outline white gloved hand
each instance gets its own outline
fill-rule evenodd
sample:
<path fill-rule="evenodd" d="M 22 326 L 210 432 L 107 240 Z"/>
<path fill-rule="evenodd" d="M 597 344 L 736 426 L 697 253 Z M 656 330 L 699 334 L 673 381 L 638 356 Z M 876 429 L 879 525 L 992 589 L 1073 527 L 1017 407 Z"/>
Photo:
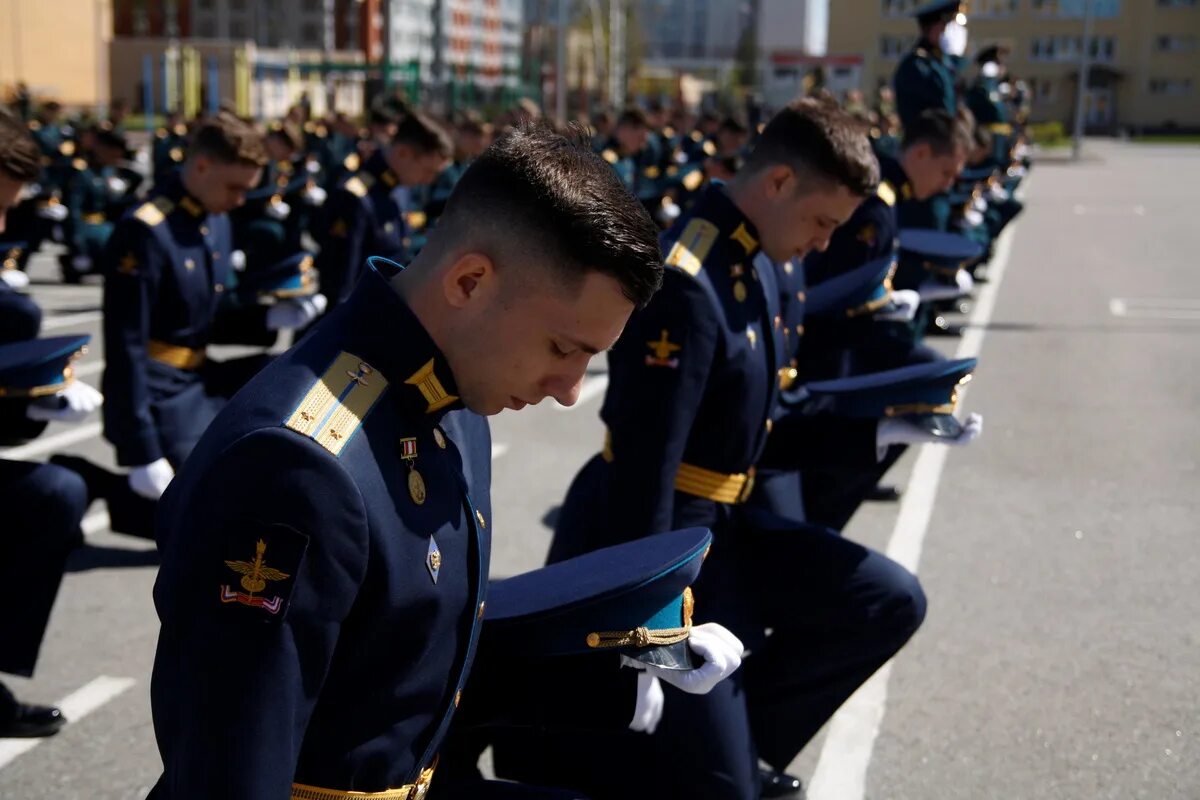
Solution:
<path fill-rule="evenodd" d="M 988 205 L 986 198 L 981 195 L 978 197 L 974 198 L 971 205 L 973 209 L 981 213 L 986 212 Z"/>
<path fill-rule="evenodd" d="M 965 52 L 968 39 L 968 32 L 966 27 L 956 21 L 952 21 L 946 25 L 940 40 L 940 45 L 946 54 L 954 56 L 962 56 Z"/>
<path fill-rule="evenodd" d="M 983 223 L 984 219 L 983 214 L 975 208 L 971 208 L 964 212 L 964 219 L 970 227 L 977 227 Z"/>
<path fill-rule="evenodd" d="M 229 262 L 232 269 L 236 271 L 244 271 L 246 264 L 246 257 L 244 251 L 240 250 L 233 250 L 230 254 Z"/>
<path fill-rule="evenodd" d="M 692 627 L 688 641 L 689 647 L 697 654 L 704 658 L 704 663 L 692 670 L 671 670 L 653 666 L 622 656 L 621 664 L 644 670 L 662 681 L 690 694 L 705 694 L 712 690 L 719 682 L 733 673 L 740 665 L 744 648 L 740 640 L 725 627 L 716 623 L 706 623 Z"/>
<path fill-rule="evenodd" d="M 321 207 L 327 198 L 327 194 L 326 190 L 319 186 L 314 185 L 307 187 L 303 195 L 305 200 L 309 205 Z"/>
<path fill-rule="evenodd" d="M 97 389 L 81 381 L 75 381 L 63 391 L 52 396 L 40 398 L 30 403 L 26 413 L 29 418 L 36 421 L 80 422 L 100 407 L 103 402 L 103 396 Z"/>
<path fill-rule="evenodd" d="M 991 200 L 996 203 L 1003 203 L 1009 199 L 1009 192 L 1001 185 L 997 184 L 990 187 L 988 193 Z"/>
<path fill-rule="evenodd" d="M 29 285 L 30 280 L 26 273 L 18 269 L 10 269 L 0 270 L 0 281 L 6 284 L 13 289 L 24 289 Z"/>
<path fill-rule="evenodd" d="M 892 290 L 890 304 L 874 314 L 874 319 L 878 321 L 907 323 L 914 319 L 921 300 L 920 294 L 915 290 Z"/>
<path fill-rule="evenodd" d="M 974 284 L 974 280 L 971 274 L 966 269 L 959 269 L 955 276 L 956 283 L 959 290 L 962 294 L 968 294 L 973 290 Z"/>
<path fill-rule="evenodd" d="M 266 325 L 269 330 L 296 329 L 306 326 L 318 317 L 326 309 L 328 301 L 324 295 L 316 294 L 308 297 L 288 299 L 273 306 L 267 311 Z"/>
<path fill-rule="evenodd" d="M 60 203 L 49 203 L 38 208 L 37 215 L 41 218 L 56 222 L 63 222 L 69 215 L 69 211 L 67 207 Z"/>
<path fill-rule="evenodd" d="M 663 691 L 657 677 L 643 670 L 637 677 L 637 697 L 633 718 L 628 727 L 632 731 L 653 734 L 662 717 L 665 700 Z"/>
<path fill-rule="evenodd" d="M 306 171 L 311 174 L 317 174 L 321 168 L 319 161 L 313 160 L 307 160 L 305 166 Z"/>
<path fill-rule="evenodd" d="M 898 444 L 938 444 L 950 446 L 964 446 L 969 444 L 981 435 L 983 426 L 983 416 L 977 413 L 971 413 L 963 424 L 963 429 L 959 436 L 952 438 L 936 436 L 914 423 L 902 418 L 890 418 L 880 420 L 877 427 L 877 448 L 881 451 L 886 451 L 887 447 Z"/>
<path fill-rule="evenodd" d="M 1009 167 L 1008 171 L 1008 175 L 1013 178 L 1023 178 L 1027 173 L 1027 169 L 1022 165 L 1014 165 Z"/>
<path fill-rule="evenodd" d="M 129 182 L 117 176 L 112 176 L 107 179 L 106 183 L 111 193 L 120 195 L 125 193 L 129 186 Z"/>
<path fill-rule="evenodd" d="M 93 263 L 91 258 L 88 255 L 80 254 L 73 257 L 70 262 L 72 268 L 80 272 L 87 272 L 91 271 Z"/>
<path fill-rule="evenodd" d="M 268 203 L 265 212 L 266 215 L 278 221 L 282 221 L 289 216 L 291 208 L 289 204 L 281 200 L 280 201 Z"/>
<path fill-rule="evenodd" d="M 20 203 L 40 195 L 42 190 L 40 184 L 33 182 L 22 184 L 22 187 L 19 193 L 17 202 Z"/>
<path fill-rule="evenodd" d="M 161 458 L 149 464 L 135 467 L 130 470 L 128 477 L 129 486 L 136 494 L 151 500 L 158 500 L 174 477 L 175 473 L 169 462 L 165 458 Z"/>

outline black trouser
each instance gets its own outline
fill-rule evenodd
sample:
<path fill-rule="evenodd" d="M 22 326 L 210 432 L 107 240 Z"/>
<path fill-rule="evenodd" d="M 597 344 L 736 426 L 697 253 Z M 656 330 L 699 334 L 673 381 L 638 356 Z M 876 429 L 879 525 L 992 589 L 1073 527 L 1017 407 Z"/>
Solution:
<path fill-rule="evenodd" d="M 0 528 L 0 671 L 26 676 L 32 675 L 68 554 L 81 540 L 80 524 L 87 502 L 87 490 L 82 479 L 73 472 L 53 465 L 0 460 L 0 505 L 4 520 Z"/>

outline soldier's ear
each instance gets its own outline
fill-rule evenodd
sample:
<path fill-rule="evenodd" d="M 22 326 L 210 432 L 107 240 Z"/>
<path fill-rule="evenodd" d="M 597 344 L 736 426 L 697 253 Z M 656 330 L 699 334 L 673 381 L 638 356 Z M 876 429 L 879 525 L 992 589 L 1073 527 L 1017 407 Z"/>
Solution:
<path fill-rule="evenodd" d="M 443 274 L 441 283 L 446 302 L 452 307 L 463 308 L 478 303 L 496 291 L 496 275 L 494 262 L 489 256 L 478 252 L 468 252 L 459 256 L 455 261 Z"/>
<path fill-rule="evenodd" d="M 765 180 L 765 190 L 768 198 L 773 200 L 782 197 L 790 197 L 795 194 L 796 185 L 796 175 L 792 168 L 783 164 L 774 164 L 766 171 Z"/>

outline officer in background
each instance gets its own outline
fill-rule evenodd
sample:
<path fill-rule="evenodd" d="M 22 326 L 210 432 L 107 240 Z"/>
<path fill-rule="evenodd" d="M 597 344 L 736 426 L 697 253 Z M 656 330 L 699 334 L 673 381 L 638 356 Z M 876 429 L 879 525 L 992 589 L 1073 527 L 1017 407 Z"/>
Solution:
<path fill-rule="evenodd" d="M 117 465 L 129 468 L 128 476 L 114 476 L 82 459 L 62 457 L 55 460 L 81 470 L 94 495 L 107 498 L 115 530 L 144 535 L 158 499 L 224 401 L 268 360 L 261 354 L 219 363 L 207 360 L 207 345 L 224 342 L 270 346 L 279 330 L 309 324 L 323 307 L 318 299 L 300 298 L 268 306 L 238 305 L 229 289 L 233 278 L 231 229 L 228 214 L 257 182 L 266 159 L 261 136 L 240 119 L 224 112 L 197 131 L 183 170 L 156 188 L 147 201 L 119 222 L 103 254 L 105 368 L 101 386 L 112 401 L 104 406 L 104 437 L 115 446 Z M 129 525 L 117 520 L 131 507 Z"/>
<path fill-rule="evenodd" d="M 551 397 L 568 406 L 576 401 L 590 357 L 611 345 L 635 306 L 646 302 L 661 281 L 654 227 L 601 160 L 544 129 L 508 134 L 466 171 L 429 243 L 407 269 L 373 256 L 349 296 L 304 339 L 249 383 L 217 418 L 165 497 L 157 531 L 162 562 L 153 597 L 162 623 L 150 695 L 164 773 L 150 793 L 152 800 L 223 797 L 424 798 L 474 660 L 485 608 L 492 525 L 490 436 L 486 416 Z M 614 657 L 588 659 L 569 673 L 547 667 L 514 674 L 512 712 L 617 727 L 631 725 L 641 679 Z M 718 658 L 690 671 L 707 689 L 737 664 L 732 641 Z"/>
<path fill-rule="evenodd" d="M 70 211 L 66 226 L 68 250 L 60 259 L 64 283 L 79 283 L 83 275 L 92 272 L 114 227 L 115 221 L 120 219 L 134 200 L 141 177 L 120 167 L 129 154 L 125 136 L 110 130 L 100 129 L 95 132 L 94 145 L 87 157 L 78 157 L 72 160 L 72 172 L 66 186 L 66 203 Z"/>
<path fill-rule="evenodd" d="M 893 80 L 896 108 L 902 124 L 906 128 L 914 123 L 921 112 L 930 108 L 940 108 L 953 115 L 958 106 L 954 57 L 961 56 L 966 46 L 966 18 L 960 0 L 935 0 L 913 11 L 920 29 L 920 36 L 914 47 L 898 64 Z"/>
<path fill-rule="evenodd" d="M 0 460 L 0 508 L 4 509 L 4 524 L 0 533 L 0 672 L 32 677 L 68 553 L 83 540 L 79 526 L 87 501 L 87 488 L 76 474 L 55 465 Z M 100 406 L 102 398 L 94 389 L 71 378 L 70 364 L 80 353 L 88 337 L 63 337 L 57 340 L 35 340 L 41 315 L 33 301 L 0 286 L 0 444 L 15 445 L 39 435 L 50 421 L 78 422 Z M 0 112 L 0 235 L 4 235 L 6 210 L 15 203 L 23 185 L 39 176 L 40 151 L 21 122 Z M 0 737 L 35 737 L 54 734 L 66 721 L 60 709 L 22 703 L 0 682 Z"/>
<path fill-rule="evenodd" d="M 170 174 L 180 169 L 187 155 L 187 145 L 188 129 L 180 112 L 175 110 L 168 114 L 165 127 L 157 128 L 152 146 L 152 155 L 153 179 L 156 183 L 164 181 Z"/>
<path fill-rule="evenodd" d="M 357 173 L 342 182 L 329 196 L 317 239 L 321 249 L 317 262 L 322 292 L 331 307 L 346 299 L 352 290 L 367 255 L 377 255 L 405 264 L 410 258 L 410 235 L 405 214 L 413 210 L 408 189 L 432 183 L 445 166 L 453 151 L 451 139 L 442 127 L 421 112 L 412 112 L 399 123 L 390 142 L 371 156 Z"/>

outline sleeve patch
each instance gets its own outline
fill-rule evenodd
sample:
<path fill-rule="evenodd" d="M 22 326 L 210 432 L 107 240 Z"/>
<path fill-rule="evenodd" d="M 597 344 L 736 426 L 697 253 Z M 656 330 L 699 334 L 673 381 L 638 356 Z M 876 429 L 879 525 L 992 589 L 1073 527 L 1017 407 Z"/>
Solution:
<path fill-rule="evenodd" d="M 223 563 L 218 570 L 220 574 L 218 596 L 221 609 L 224 613 L 263 623 L 275 623 L 284 620 L 308 543 L 308 537 L 287 525 L 279 524 L 264 525 L 245 520 L 228 536 Z"/>
<path fill-rule="evenodd" d="M 706 219 L 694 218 L 688 222 L 679 238 L 670 249 L 665 262 L 667 266 L 675 267 L 692 276 L 698 274 L 705 259 L 708 255 L 717 238 L 719 231 L 716 225 Z"/>
<path fill-rule="evenodd" d="M 679 359 L 674 355 L 682 349 L 681 345 L 669 341 L 669 333 L 668 329 L 662 329 L 660 337 L 657 341 L 650 341 L 646 343 L 651 353 L 645 356 L 645 362 L 646 366 L 661 367 L 675 369 L 679 368 Z"/>

